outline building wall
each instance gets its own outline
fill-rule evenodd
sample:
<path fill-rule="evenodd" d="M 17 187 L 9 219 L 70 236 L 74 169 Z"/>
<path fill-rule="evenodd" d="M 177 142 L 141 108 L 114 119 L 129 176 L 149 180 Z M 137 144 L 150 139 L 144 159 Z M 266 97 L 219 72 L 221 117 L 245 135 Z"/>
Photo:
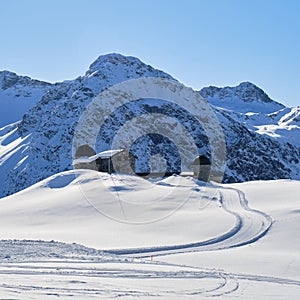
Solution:
<path fill-rule="evenodd" d="M 74 169 L 85 169 L 94 170 L 98 171 L 98 168 L 95 161 L 94 162 L 86 163 L 82 163 L 76 164 L 74 165 Z"/>
<path fill-rule="evenodd" d="M 194 177 L 201 181 L 206 182 L 208 182 L 210 178 L 210 174 L 211 168 L 210 162 L 208 158 L 204 156 L 199 156 L 194 160 L 193 167 L 194 173 Z"/>
<path fill-rule="evenodd" d="M 97 159 L 97 166 L 99 171 L 102 172 L 107 172 L 111 173 L 114 172 L 126 174 L 135 174 L 135 156 L 134 156 L 126 151 L 123 151 L 116 154 L 112 157 L 108 158 Z"/>

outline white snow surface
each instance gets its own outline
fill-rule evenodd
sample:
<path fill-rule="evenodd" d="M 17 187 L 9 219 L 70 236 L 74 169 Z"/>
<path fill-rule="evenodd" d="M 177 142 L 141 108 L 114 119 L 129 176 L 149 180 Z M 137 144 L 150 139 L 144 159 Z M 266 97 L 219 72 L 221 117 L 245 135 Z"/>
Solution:
<path fill-rule="evenodd" d="M 175 176 L 147 181 L 136 176 L 107 174 L 86 170 L 77 170 L 56 174 L 18 193 L 0 200 L 0 270 L 1 276 L 0 299 L 48 299 L 57 298 L 90 299 L 97 298 L 110 299 L 118 297 L 125 299 L 201 299 L 218 296 L 222 299 L 298 299 L 300 288 L 299 224 L 300 219 L 299 194 L 300 182 L 291 180 L 261 181 L 227 185 L 205 184 L 190 177 Z"/>
<path fill-rule="evenodd" d="M 296 107 L 284 110 L 288 112 L 282 116 L 278 121 L 276 120 L 272 125 L 271 121 L 270 124 L 266 123 L 265 125 L 256 126 L 258 133 L 262 134 L 266 134 L 284 142 L 288 142 L 299 147 L 300 147 L 300 107 Z M 274 114 L 270 115 L 274 117 Z"/>

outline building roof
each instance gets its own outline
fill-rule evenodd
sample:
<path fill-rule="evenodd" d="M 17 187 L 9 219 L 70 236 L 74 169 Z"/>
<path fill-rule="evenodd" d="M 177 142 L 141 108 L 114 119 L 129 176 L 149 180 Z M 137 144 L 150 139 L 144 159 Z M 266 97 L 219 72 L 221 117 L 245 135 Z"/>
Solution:
<path fill-rule="evenodd" d="M 117 149 L 113 150 L 109 150 L 98 153 L 95 155 L 89 157 L 87 156 L 80 157 L 76 159 L 73 161 L 73 165 L 81 163 L 89 163 L 94 161 L 99 158 L 104 159 L 112 157 L 117 154 L 125 150 L 123 149 Z"/>

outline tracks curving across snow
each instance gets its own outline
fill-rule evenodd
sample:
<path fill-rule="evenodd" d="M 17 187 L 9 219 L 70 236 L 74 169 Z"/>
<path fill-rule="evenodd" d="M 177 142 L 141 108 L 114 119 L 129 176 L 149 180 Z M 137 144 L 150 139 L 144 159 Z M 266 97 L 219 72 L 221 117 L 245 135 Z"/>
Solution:
<path fill-rule="evenodd" d="M 36 241 L 28 240 L 1 240 L 0 245 L 1 254 L 0 259 L 0 297 L 18 298 L 21 294 L 23 299 L 39 299 L 50 296 L 63 297 L 73 297 L 87 299 L 101 296 L 105 298 L 126 297 L 143 297 L 143 299 L 159 296 L 176 298 L 180 296 L 184 297 L 188 296 L 197 298 L 201 296 L 217 296 L 229 294 L 238 288 L 238 281 L 233 277 L 216 270 L 206 270 L 199 268 L 159 262 L 146 261 L 141 259 L 121 257 L 105 254 L 101 251 L 76 244 L 68 244 L 57 242 Z M 149 281 L 151 285 L 151 292 L 149 292 Z"/>
<path fill-rule="evenodd" d="M 105 252 L 110 254 L 125 255 L 127 256 L 142 257 L 164 255 L 185 252 L 219 250 L 242 246 L 255 242 L 266 234 L 272 225 L 272 218 L 263 212 L 249 208 L 245 195 L 243 192 L 237 189 L 225 187 L 219 187 L 219 200 L 223 209 L 227 212 L 235 216 L 236 220 L 235 225 L 226 233 L 207 240 L 193 243 L 177 245 L 149 247 L 141 248 L 120 249 L 106 250 Z"/>
<path fill-rule="evenodd" d="M 243 290 L 250 282 L 252 286 L 258 287 L 262 284 L 288 289 L 293 288 L 297 294 L 300 290 L 300 281 L 265 276 L 242 274 L 234 274 L 215 269 L 208 269 L 192 266 L 155 261 L 147 261 L 142 259 L 122 257 L 105 254 L 98 250 L 75 244 L 67 244 L 55 242 L 9 240 L 11 241 L 0 241 L 0 246 L 4 252 L 0 259 L 0 299 L 43 299 L 51 296 L 67 298 L 72 297 L 79 299 L 93 299 L 97 297 L 108 299 L 119 297 L 123 299 L 131 299 L 135 297 L 142 297 L 142 299 L 153 299 L 153 297 L 163 297 L 163 299 L 200 299 L 208 297 L 223 297 L 230 294 L 240 292 L 243 296 Z"/>

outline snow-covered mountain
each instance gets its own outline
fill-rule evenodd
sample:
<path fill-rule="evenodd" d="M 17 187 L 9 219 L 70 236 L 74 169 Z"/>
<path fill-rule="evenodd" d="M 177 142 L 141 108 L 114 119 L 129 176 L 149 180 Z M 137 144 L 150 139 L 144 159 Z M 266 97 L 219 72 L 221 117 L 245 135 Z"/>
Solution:
<path fill-rule="evenodd" d="M 0 116 L 0 127 L 20 120 L 27 111 L 34 106 L 47 91 L 53 86 L 49 83 L 31 79 L 31 78 L 24 76 L 19 76 L 12 72 L 6 71 L 2 71 L 0 74 L 0 99 L 1 103 Z"/>
<path fill-rule="evenodd" d="M 242 123 L 250 130 L 258 133 L 267 135 L 283 143 L 290 143 L 300 148 L 300 107 L 289 108 L 269 98 L 267 94 L 261 89 L 249 82 L 244 82 L 235 87 L 229 87 L 219 88 L 212 86 L 203 88 L 199 93 L 213 105 L 218 109 L 224 111 L 238 122 Z"/>
<path fill-rule="evenodd" d="M 72 157 L 72 140 L 77 122 L 83 111 L 93 98 L 106 88 L 122 81 L 144 77 L 159 77 L 175 80 L 169 75 L 148 65 L 133 57 L 126 57 L 119 54 L 108 54 L 98 58 L 84 75 L 72 80 L 54 84 L 50 84 L 15 75 L 6 71 L 1 73 L 0 106 L 7 112 L 0 116 L 1 127 L 0 132 L 0 196 L 12 194 L 56 173 L 71 169 Z M 251 180 L 289 178 L 300 179 L 299 122 L 299 108 L 287 108 L 283 105 L 270 99 L 262 90 L 250 83 L 242 83 L 238 87 L 224 88 L 209 87 L 201 90 L 200 94 L 210 102 L 218 117 L 224 130 L 227 146 L 227 164 L 224 182 L 238 182 Z M 126 107 L 126 112 L 133 111 L 140 114 L 150 112 L 154 107 L 156 112 L 172 116 L 181 115 L 181 119 L 195 136 L 196 143 L 208 156 L 210 151 L 203 128 L 195 128 L 192 118 L 187 114 L 183 114 L 175 107 L 162 101 L 141 100 Z M 97 151 L 107 150 L 110 146 L 112 134 L 118 130 L 124 121 L 124 115 L 118 114 L 102 128 L 97 145 Z M 152 146 L 167 152 L 171 162 L 170 168 L 176 169 L 179 163 L 176 150 L 168 140 L 151 137 Z M 145 157 L 144 145 L 149 145 L 146 138 L 135 145 L 135 155 Z"/>

